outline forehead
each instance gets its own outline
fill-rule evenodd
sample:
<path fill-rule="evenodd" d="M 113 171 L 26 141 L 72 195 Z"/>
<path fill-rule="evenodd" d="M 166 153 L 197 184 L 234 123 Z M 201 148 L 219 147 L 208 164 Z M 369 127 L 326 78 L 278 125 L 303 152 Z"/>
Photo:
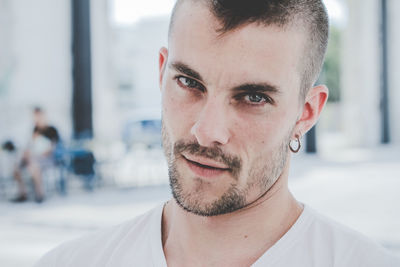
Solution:
<path fill-rule="evenodd" d="M 303 51 L 304 33 L 294 27 L 279 28 L 275 26 L 265 26 L 254 23 L 244 25 L 225 33 L 217 32 L 222 26 L 209 10 L 207 6 L 199 1 L 184 1 L 178 9 L 174 17 L 174 22 L 170 32 L 169 45 L 169 61 L 177 61 L 182 62 L 190 66 L 212 81 L 233 83 L 238 80 L 245 82 L 270 82 L 282 87 L 295 87 L 300 83 L 299 66 Z"/>

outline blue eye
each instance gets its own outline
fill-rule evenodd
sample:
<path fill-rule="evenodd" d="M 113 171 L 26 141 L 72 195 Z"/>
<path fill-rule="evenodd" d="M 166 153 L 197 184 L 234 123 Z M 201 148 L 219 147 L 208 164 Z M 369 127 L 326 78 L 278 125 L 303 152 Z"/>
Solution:
<path fill-rule="evenodd" d="M 272 100 L 267 96 L 263 94 L 259 93 L 249 93 L 251 94 L 246 94 L 243 96 L 243 100 L 249 104 L 252 105 L 260 105 L 264 103 L 272 103 Z"/>
<path fill-rule="evenodd" d="M 200 83 L 193 79 L 191 79 L 187 77 L 182 76 L 178 76 L 177 78 L 178 84 L 179 82 L 182 86 L 190 88 L 197 88 L 202 90 L 203 86 Z"/>
<path fill-rule="evenodd" d="M 245 95 L 245 100 L 251 102 L 255 103 L 259 103 L 264 100 L 266 99 L 262 96 L 258 94 L 250 94 L 246 96 Z"/>

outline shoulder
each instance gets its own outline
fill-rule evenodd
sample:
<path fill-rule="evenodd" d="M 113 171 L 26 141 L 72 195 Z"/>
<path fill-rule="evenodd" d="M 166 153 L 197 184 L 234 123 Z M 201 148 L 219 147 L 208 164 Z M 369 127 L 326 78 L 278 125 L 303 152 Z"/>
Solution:
<path fill-rule="evenodd" d="M 74 240 L 64 243 L 47 253 L 35 266 L 39 267 L 46 266 L 96 266 L 100 263 L 111 262 L 115 261 L 116 256 L 122 258 L 129 252 L 135 251 L 139 254 L 141 249 L 146 249 L 146 243 L 149 243 L 149 238 L 157 228 L 161 231 L 160 226 L 162 209 L 161 205 L 131 220 L 116 226 L 90 234 Z"/>
<path fill-rule="evenodd" d="M 379 244 L 358 232 L 319 213 L 306 206 L 305 211 L 310 218 L 311 223 L 307 231 L 307 238 L 320 248 L 318 253 L 326 253 L 327 257 L 331 257 L 337 264 L 334 266 L 395 266 L 395 261 L 399 265 L 399 261 Z"/>

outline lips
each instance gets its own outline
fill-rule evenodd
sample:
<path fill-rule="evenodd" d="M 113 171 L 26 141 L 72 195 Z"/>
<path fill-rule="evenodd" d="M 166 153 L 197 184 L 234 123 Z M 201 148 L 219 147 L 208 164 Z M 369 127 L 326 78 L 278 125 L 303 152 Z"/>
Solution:
<path fill-rule="evenodd" d="M 207 159 L 196 157 L 183 155 L 183 157 L 191 170 L 196 174 L 199 176 L 206 177 L 213 177 L 218 176 L 230 170 L 226 165 Z"/>
<path fill-rule="evenodd" d="M 221 169 L 228 170 L 229 169 L 226 165 L 209 159 L 195 156 L 187 155 L 182 155 L 185 159 L 193 163 L 203 167 L 210 168 Z"/>

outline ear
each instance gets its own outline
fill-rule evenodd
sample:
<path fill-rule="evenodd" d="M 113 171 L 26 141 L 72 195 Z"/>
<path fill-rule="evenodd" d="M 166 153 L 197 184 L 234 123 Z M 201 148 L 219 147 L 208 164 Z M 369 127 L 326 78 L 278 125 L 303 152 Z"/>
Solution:
<path fill-rule="evenodd" d="M 324 85 L 319 85 L 312 88 L 307 94 L 300 119 L 297 121 L 295 129 L 293 133 L 295 134 L 299 134 L 303 135 L 311 129 L 315 125 L 319 118 L 322 110 L 326 103 L 328 98 L 329 92 L 328 88 Z"/>
<path fill-rule="evenodd" d="M 161 87 L 164 74 L 167 62 L 168 56 L 168 49 L 164 47 L 162 47 L 159 52 L 159 83 L 160 89 L 163 87 Z"/>

